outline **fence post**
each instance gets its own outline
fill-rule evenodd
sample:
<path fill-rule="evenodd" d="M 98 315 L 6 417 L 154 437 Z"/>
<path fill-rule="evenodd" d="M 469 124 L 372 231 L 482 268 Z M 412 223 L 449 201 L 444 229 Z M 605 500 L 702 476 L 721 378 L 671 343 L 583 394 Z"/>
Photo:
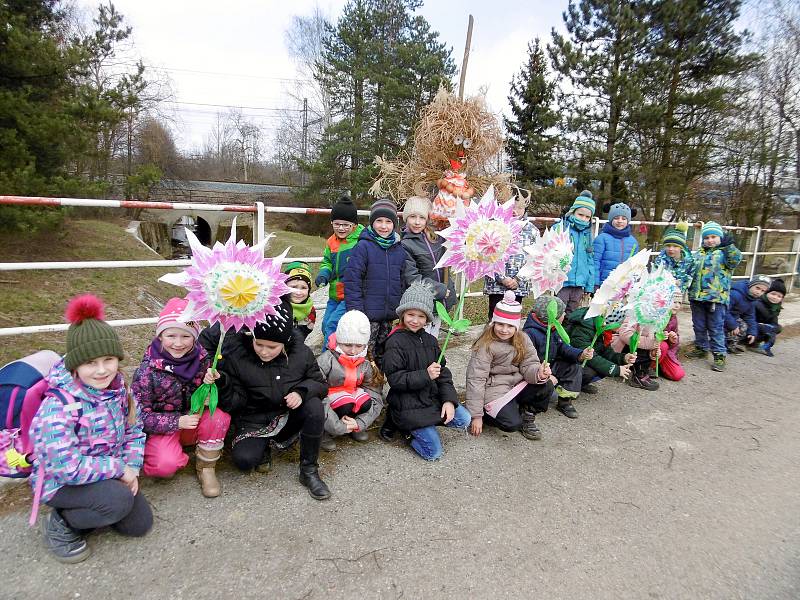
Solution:
<path fill-rule="evenodd" d="M 256 223 L 254 229 L 254 244 L 260 243 L 265 238 L 265 218 L 264 203 L 259 201 L 255 203 L 257 210 L 255 217 Z"/>
<path fill-rule="evenodd" d="M 792 273 L 789 284 L 788 291 L 790 294 L 793 291 L 798 270 L 800 266 L 800 234 L 796 234 L 794 238 L 793 249 L 795 256 L 793 263 Z"/>
<path fill-rule="evenodd" d="M 695 223 L 690 224 L 693 230 L 692 247 L 692 251 L 696 251 L 700 249 L 702 242 L 702 234 L 697 232 L 697 230 L 701 230 L 701 228 L 697 227 Z"/>
<path fill-rule="evenodd" d="M 749 279 L 752 280 L 756 274 L 757 266 L 758 252 L 761 240 L 762 230 L 760 226 L 757 226 L 755 236 L 751 237 L 748 249 L 749 252 L 753 252 L 751 259 L 753 259 L 749 269 Z"/>

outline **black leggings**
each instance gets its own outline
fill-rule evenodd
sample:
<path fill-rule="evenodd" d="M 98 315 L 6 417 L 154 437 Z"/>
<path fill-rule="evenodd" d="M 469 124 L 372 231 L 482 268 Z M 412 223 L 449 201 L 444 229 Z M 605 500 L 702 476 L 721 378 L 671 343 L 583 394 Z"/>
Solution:
<path fill-rule="evenodd" d="M 151 529 L 153 521 L 152 510 L 140 490 L 135 497 L 126 485 L 116 478 L 82 485 L 68 485 L 60 488 L 46 504 L 58 510 L 69 525 L 75 529 L 88 530 L 107 526 L 111 526 L 119 533 L 130 536 L 143 536 Z"/>
<path fill-rule="evenodd" d="M 545 412 L 548 408 L 549 401 L 554 392 L 554 385 L 549 380 L 543 384 L 537 385 L 528 384 L 509 402 L 502 408 L 494 418 L 484 413 L 484 421 L 488 424 L 507 432 L 518 431 L 522 426 L 521 409 L 526 409 L 534 413 Z"/>

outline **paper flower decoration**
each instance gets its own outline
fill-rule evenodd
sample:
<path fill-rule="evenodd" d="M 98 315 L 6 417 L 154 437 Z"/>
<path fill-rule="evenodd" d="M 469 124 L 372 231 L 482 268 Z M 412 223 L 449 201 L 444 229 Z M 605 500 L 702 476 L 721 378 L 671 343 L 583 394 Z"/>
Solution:
<path fill-rule="evenodd" d="M 526 255 L 526 262 L 519 272 L 519 276 L 528 279 L 531 285 L 532 294 L 537 297 L 549 290 L 556 294 L 562 287 L 568 276 L 573 257 L 573 248 L 569 232 L 560 228 L 556 229 L 550 227 L 533 245 L 523 248 Z"/>
<path fill-rule="evenodd" d="M 674 297 L 679 288 L 676 280 L 673 275 L 662 267 L 658 268 L 641 280 L 629 298 L 628 308 L 633 319 L 641 326 L 647 326 L 657 331 L 662 330 L 669 321 Z"/>
<path fill-rule="evenodd" d="M 445 239 L 444 246 L 448 249 L 434 268 L 451 267 L 454 271 L 463 273 L 467 280 L 471 282 L 484 276 L 492 276 L 505 273 L 505 263 L 511 255 L 520 253 L 519 237 L 525 222 L 513 216 L 514 198 L 500 205 L 495 200 L 494 189 L 491 185 L 478 204 L 472 201 L 466 209 L 457 202 L 455 218 L 450 220 L 451 226 L 438 233 Z"/>
<path fill-rule="evenodd" d="M 545 362 L 549 362 L 550 338 L 552 329 L 554 328 L 563 341 L 567 344 L 569 344 L 570 340 L 569 336 L 561 324 L 558 319 L 558 306 L 555 299 L 551 299 L 548 303 L 546 308 L 547 320 L 547 325 L 545 357 L 544 358 Z"/>
<path fill-rule="evenodd" d="M 630 292 L 633 285 L 647 274 L 647 268 L 650 252 L 645 248 L 616 267 L 608 276 L 595 293 L 585 317 L 590 318 L 606 313 L 611 302 L 622 299 Z"/>

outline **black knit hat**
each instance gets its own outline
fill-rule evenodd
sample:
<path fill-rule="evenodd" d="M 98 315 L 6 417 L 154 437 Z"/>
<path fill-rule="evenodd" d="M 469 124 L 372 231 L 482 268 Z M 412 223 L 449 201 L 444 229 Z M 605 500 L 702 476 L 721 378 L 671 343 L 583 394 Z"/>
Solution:
<path fill-rule="evenodd" d="M 778 292 L 785 296 L 786 294 L 786 288 L 785 284 L 783 280 L 779 278 L 773 280 L 767 292 Z"/>
<path fill-rule="evenodd" d="M 357 208 L 349 197 L 345 195 L 341 197 L 337 203 L 333 205 L 331 212 L 331 222 L 338 220 L 345 221 L 353 223 L 357 223 Z"/>
<path fill-rule="evenodd" d="M 253 337 L 257 339 L 277 342 L 285 344 L 291 340 L 293 326 L 292 313 L 292 307 L 287 295 L 283 297 L 281 303 L 275 307 L 277 315 L 269 315 L 262 321 L 257 323 L 252 330 Z"/>
<path fill-rule="evenodd" d="M 384 199 L 380 199 L 373 203 L 370 210 L 369 222 L 371 227 L 375 220 L 381 217 L 389 218 L 394 224 L 396 230 L 398 227 L 397 205 L 390 199 L 386 198 Z"/>

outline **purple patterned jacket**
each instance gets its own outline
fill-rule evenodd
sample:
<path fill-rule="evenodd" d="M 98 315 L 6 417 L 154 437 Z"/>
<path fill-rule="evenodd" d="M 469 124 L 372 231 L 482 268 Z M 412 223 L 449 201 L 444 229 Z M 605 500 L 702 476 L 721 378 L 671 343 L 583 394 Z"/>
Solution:
<path fill-rule="evenodd" d="M 144 433 L 164 435 L 178 431 L 178 421 L 181 415 L 188 412 L 191 395 L 201 384 L 206 371 L 211 363 L 210 358 L 204 348 L 200 347 L 200 367 L 191 381 L 187 383 L 182 382 L 174 373 L 164 368 L 163 359 L 151 356 L 151 348 L 148 347 L 141 363 L 134 374 L 132 384 L 132 394 L 141 408 Z"/>

